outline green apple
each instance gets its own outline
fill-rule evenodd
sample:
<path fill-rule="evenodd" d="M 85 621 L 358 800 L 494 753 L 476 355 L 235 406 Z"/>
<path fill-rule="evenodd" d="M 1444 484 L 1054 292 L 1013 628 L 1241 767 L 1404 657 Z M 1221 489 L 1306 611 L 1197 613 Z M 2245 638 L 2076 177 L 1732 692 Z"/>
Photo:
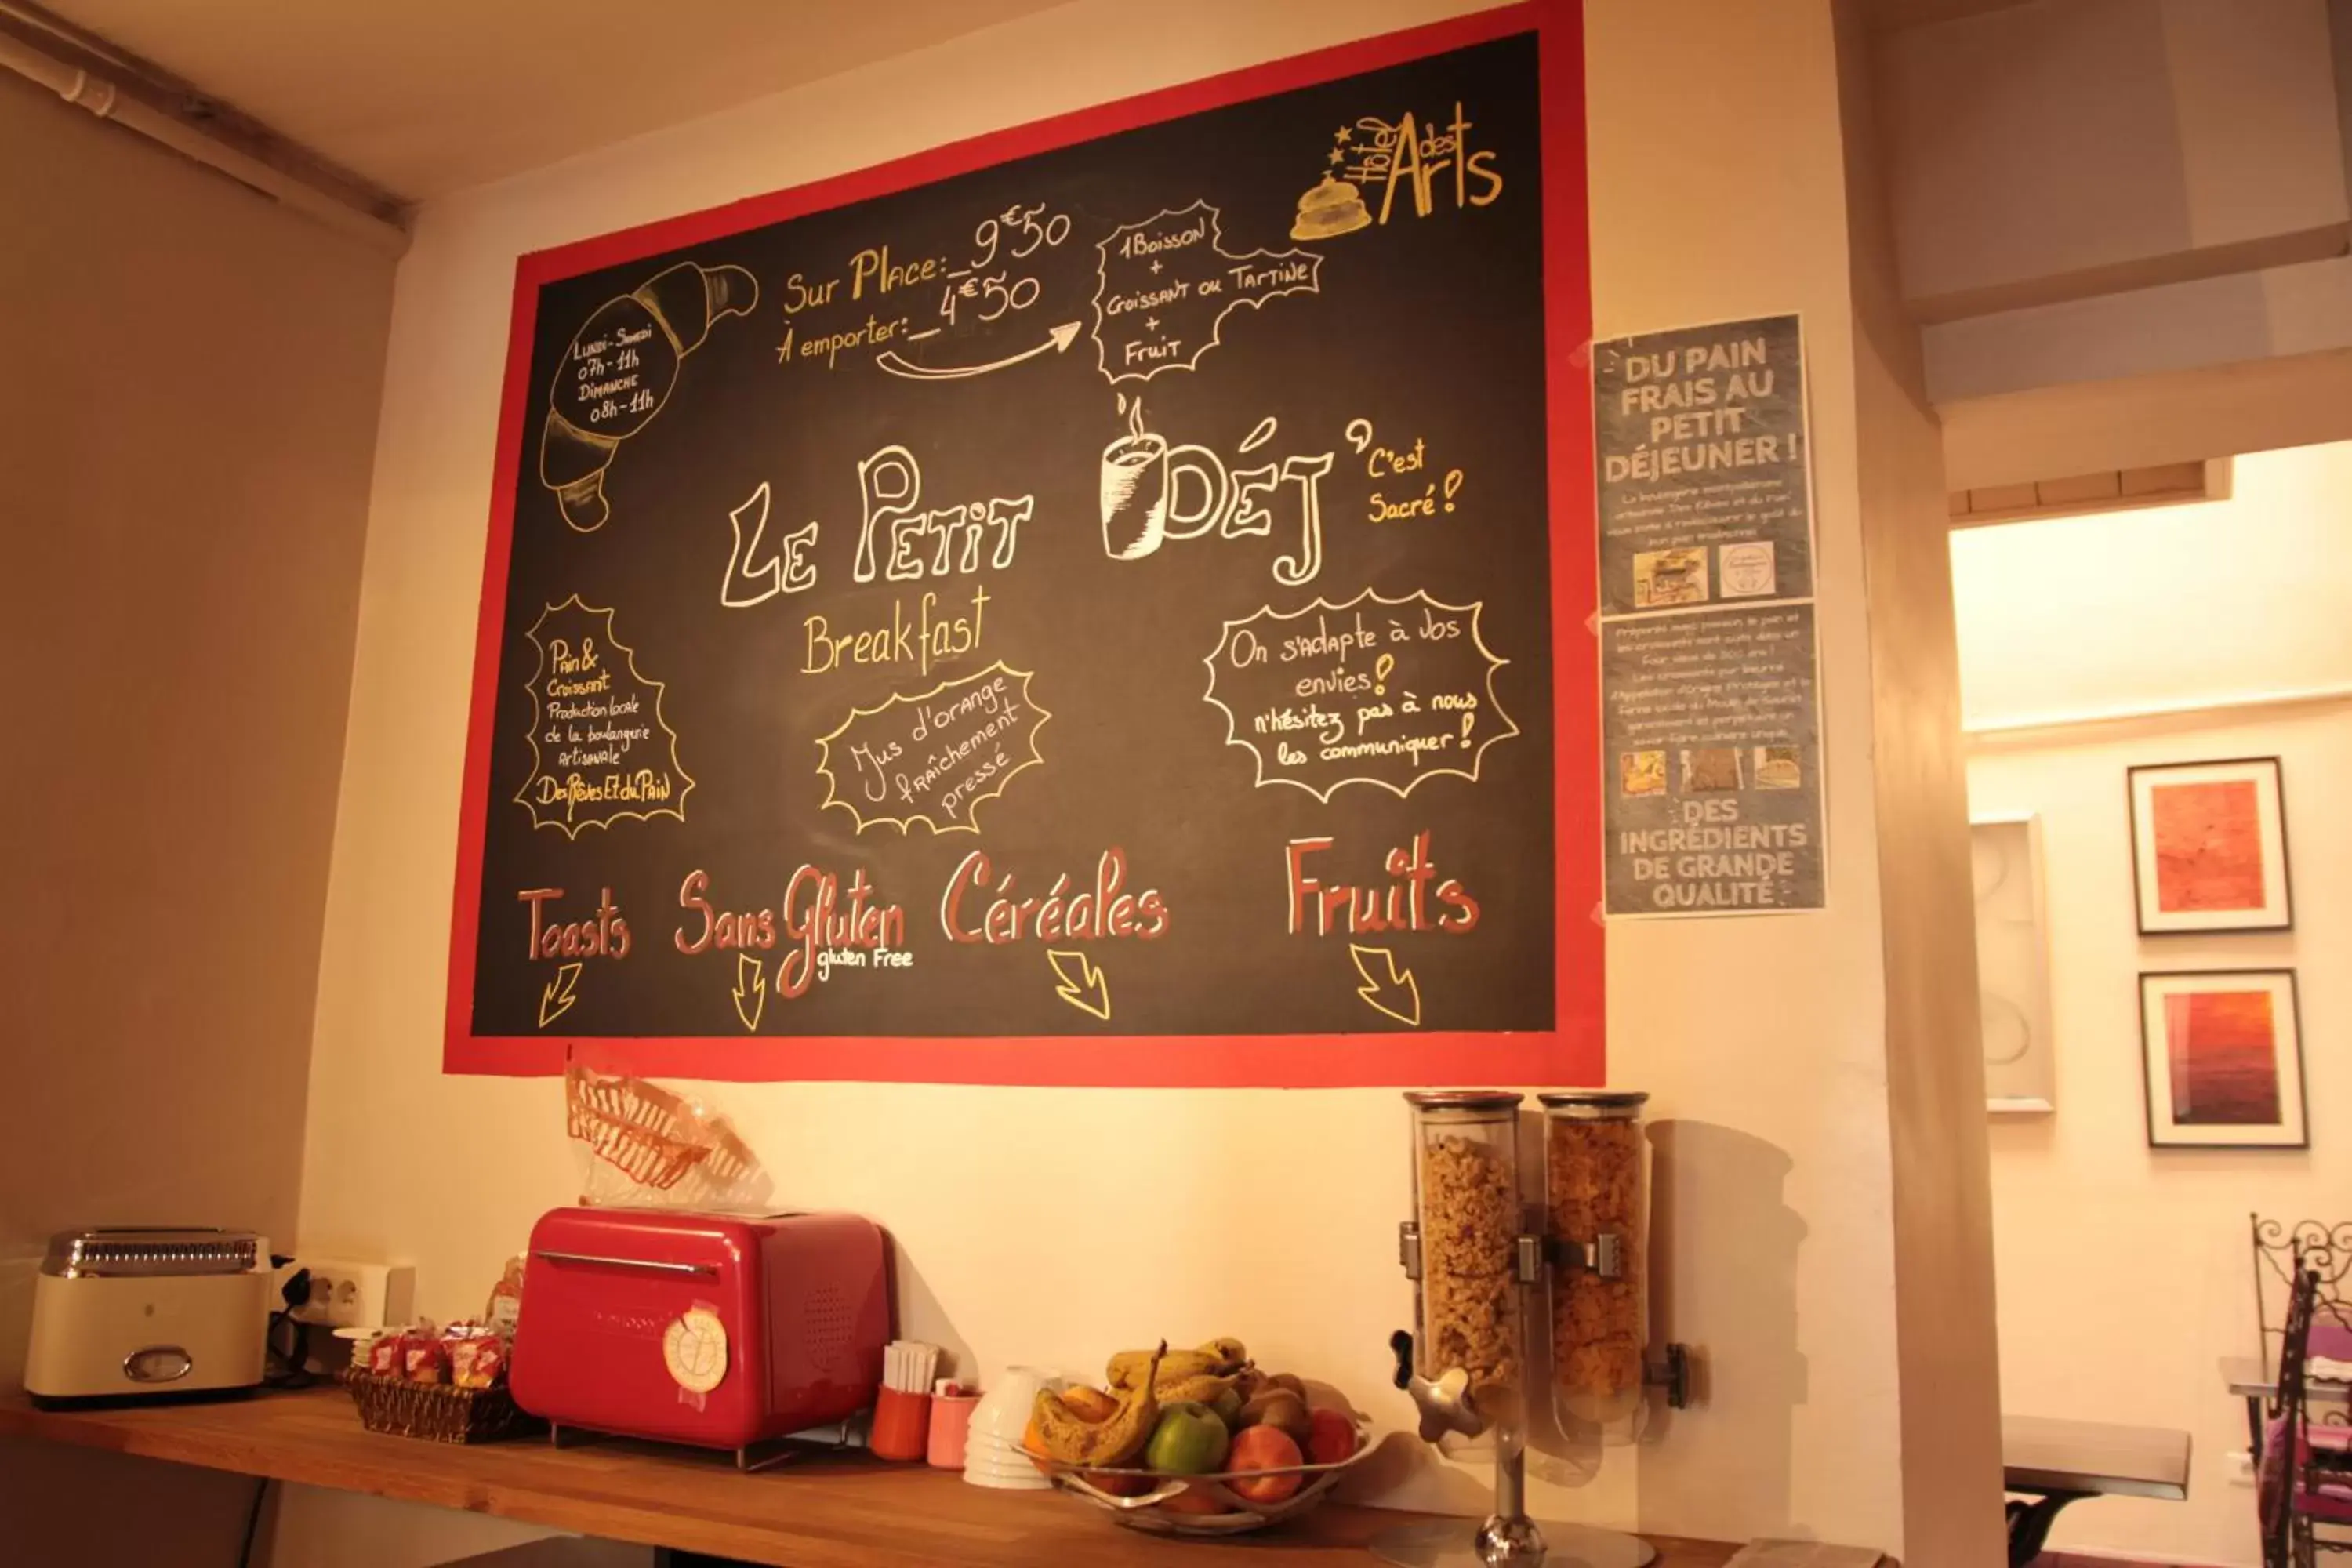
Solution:
<path fill-rule="evenodd" d="M 1225 1423 L 1210 1405 L 1183 1400 L 1164 1406 L 1145 1451 L 1145 1462 L 1150 1469 L 1166 1474 L 1200 1475 L 1216 1472 L 1225 1461 L 1231 1440 Z"/>

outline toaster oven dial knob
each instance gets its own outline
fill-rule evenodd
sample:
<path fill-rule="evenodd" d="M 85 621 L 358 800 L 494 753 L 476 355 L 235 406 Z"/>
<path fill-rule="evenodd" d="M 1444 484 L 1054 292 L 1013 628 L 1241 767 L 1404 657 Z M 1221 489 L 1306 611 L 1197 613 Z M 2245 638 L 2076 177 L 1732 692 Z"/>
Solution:
<path fill-rule="evenodd" d="M 170 1383 L 185 1376 L 193 1368 L 192 1357 L 180 1346 L 158 1345 L 138 1350 L 127 1356 L 122 1364 L 124 1374 L 132 1382 L 150 1384 Z"/>

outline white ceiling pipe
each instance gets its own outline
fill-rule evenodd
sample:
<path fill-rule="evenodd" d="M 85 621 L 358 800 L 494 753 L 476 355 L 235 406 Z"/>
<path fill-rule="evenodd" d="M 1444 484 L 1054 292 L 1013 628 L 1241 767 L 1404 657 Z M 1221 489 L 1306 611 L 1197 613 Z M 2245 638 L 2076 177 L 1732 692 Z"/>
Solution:
<path fill-rule="evenodd" d="M 397 256 L 404 252 L 410 238 L 403 228 L 356 209 L 117 90 L 114 84 L 51 58 L 5 35 L 0 35 L 0 65 L 58 94 L 66 101 L 147 137 L 220 172 L 295 210 L 385 255 Z"/>

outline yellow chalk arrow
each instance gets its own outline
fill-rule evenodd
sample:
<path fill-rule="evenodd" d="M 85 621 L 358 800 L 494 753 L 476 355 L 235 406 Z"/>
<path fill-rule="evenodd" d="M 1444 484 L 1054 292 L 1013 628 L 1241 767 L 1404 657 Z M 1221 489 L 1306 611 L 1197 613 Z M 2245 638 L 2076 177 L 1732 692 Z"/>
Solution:
<path fill-rule="evenodd" d="M 1421 1003 L 1416 982 L 1411 971 L 1399 969 L 1392 950 L 1349 944 L 1350 957 L 1365 983 L 1356 993 L 1374 1010 L 1413 1027 L 1421 1023 Z"/>
<path fill-rule="evenodd" d="M 1090 962 L 1082 952 L 1048 950 L 1047 956 L 1060 984 L 1055 994 L 1067 1004 L 1099 1019 L 1108 1021 L 1111 1016 L 1108 980 L 1100 966 Z"/>
<path fill-rule="evenodd" d="M 580 962 L 562 964 L 557 971 L 555 977 L 543 989 L 539 1009 L 539 1025 L 542 1029 L 571 1008 L 576 1001 L 576 986 L 583 966 Z"/>
<path fill-rule="evenodd" d="M 738 953 L 738 975 L 732 997 L 736 1012 L 747 1031 L 756 1032 L 764 1009 L 766 991 L 763 968 L 760 960 L 748 953 Z"/>
<path fill-rule="evenodd" d="M 1057 353 L 1066 352 L 1082 328 L 1083 322 L 1076 321 L 1048 329 L 1047 342 L 986 364 L 946 368 L 917 366 L 892 351 L 886 351 L 876 359 L 877 367 L 901 377 L 931 380 L 965 378 L 1015 364 L 1051 351 Z"/>

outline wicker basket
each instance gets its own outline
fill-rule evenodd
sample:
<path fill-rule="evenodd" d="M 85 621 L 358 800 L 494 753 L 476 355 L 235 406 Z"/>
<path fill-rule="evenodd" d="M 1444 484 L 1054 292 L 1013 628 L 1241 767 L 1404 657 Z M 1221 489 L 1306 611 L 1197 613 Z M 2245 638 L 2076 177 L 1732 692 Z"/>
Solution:
<path fill-rule="evenodd" d="M 362 1424 L 370 1431 L 446 1443 L 482 1443 L 508 1436 L 536 1424 L 518 1409 L 505 1385 L 478 1391 L 444 1384 L 423 1384 L 352 1370 L 344 1373 L 341 1379 L 352 1395 Z"/>

